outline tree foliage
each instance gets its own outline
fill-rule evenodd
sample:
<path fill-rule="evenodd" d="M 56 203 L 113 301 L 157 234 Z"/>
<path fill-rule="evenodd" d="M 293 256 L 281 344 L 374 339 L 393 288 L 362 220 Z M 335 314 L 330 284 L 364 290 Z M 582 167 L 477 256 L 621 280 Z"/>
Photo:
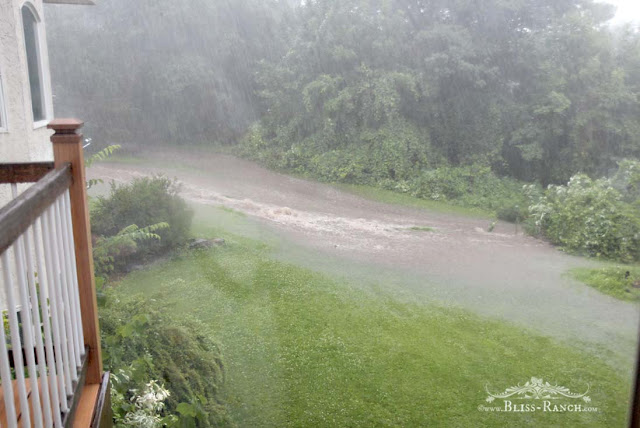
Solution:
<path fill-rule="evenodd" d="M 566 182 L 574 173 L 602 174 L 614 167 L 619 158 L 640 156 L 638 93 L 639 33 L 626 29 L 615 34 L 603 23 L 612 16 L 610 7 L 587 0 L 506 1 L 502 0 L 466 1 L 356 0 L 318 0 L 305 2 L 299 9 L 292 46 L 282 60 L 264 63 L 257 76 L 268 108 L 261 122 L 265 148 L 272 150 L 271 157 L 286 167 L 304 151 L 306 158 L 305 167 L 310 169 L 326 155 L 339 159 L 362 150 L 364 163 L 381 154 L 386 162 L 361 167 L 361 176 L 390 178 L 435 166 L 483 163 L 498 173 L 545 184 Z M 393 158 L 400 157 L 404 163 L 397 168 Z M 348 172 L 336 178 L 352 179 Z"/>

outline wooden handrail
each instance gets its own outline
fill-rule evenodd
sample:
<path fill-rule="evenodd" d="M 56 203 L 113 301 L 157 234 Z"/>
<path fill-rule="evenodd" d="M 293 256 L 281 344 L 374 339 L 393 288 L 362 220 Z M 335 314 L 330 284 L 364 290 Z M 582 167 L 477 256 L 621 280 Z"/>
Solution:
<path fill-rule="evenodd" d="M 34 183 L 38 181 L 55 168 L 53 162 L 37 162 L 35 163 L 18 163 L 0 164 L 0 184 L 13 183 Z"/>
<path fill-rule="evenodd" d="M 632 398 L 630 411 L 629 418 L 629 428 L 640 428 L 640 332 L 639 337 L 638 343 L 636 346 L 636 357 L 634 379 L 634 385 L 632 393 Z"/>
<path fill-rule="evenodd" d="M 97 400 L 94 408 L 94 412 L 90 427 L 94 428 L 111 427 L 113 417 L 110 394 L 110 373 L 106 372 L 103 377 Z"/>
<path fill-rule="evenodd" d="M 69 163 L 64 163 L 57 169 L 48 173 L 40 180 L 5 206 L 0 209 L 0 254 L 7 250 L 29 227 L 65 190 L 69 189 L 72 183 L 71 167 Z"/>

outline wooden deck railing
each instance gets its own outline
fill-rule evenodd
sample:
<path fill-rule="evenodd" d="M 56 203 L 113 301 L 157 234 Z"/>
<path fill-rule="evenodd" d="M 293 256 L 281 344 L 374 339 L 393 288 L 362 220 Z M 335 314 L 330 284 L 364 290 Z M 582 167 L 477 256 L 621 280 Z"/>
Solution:
<path fill-rule="evenodd" d="M 110 418 L 102 418 L 102 408 L 96 409 L 96 403 L 108 402 L 108 380 L 102 368 L 87 200 L 81 135 L 77 131 L 83 123 L 76 120 L 56 120 L 49 125 L 56 132 L 51 138 L 54 149 L 54 163 L 8 164 L 0 165 L 0 182 L 10 185 L 13 200 L 0 209 L 0 305 L 2 324 L 0 328 L 0 427 L 27 427 L 100 426 Z M 19 195 L 17 184 L 36 182 Z"/>

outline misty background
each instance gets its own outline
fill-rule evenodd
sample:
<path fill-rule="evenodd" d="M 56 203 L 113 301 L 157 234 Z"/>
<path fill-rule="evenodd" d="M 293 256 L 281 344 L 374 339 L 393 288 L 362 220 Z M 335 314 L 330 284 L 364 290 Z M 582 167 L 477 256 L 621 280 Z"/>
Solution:
<path fill-rule="evenodd" d="M 150 145 L 233 145 L 245 139 L 247 151 L 272 166 L 294 170 L 306 170 L 342 181 L 359 181 L 361 176 L 377 180 L 402 180 L 428 168 L 477 164 L 489 166 L 495 173 L 544 184 L 566 182 L 571 175 L 581 171 L 597 177 L 611 171 L 621 159 L 640 156 L 639 94 L 640 88 L 640 36 L 635 25 L 609 26 L 615 7 L 589 0 L 487 1 L 358 0 L 338 1 L 221 1 L 100 1 L 96 7 L 47 7 L 47 20 L 57 116 L 79 116 L 87 121 L 86 134 L 99 144 Z"/>

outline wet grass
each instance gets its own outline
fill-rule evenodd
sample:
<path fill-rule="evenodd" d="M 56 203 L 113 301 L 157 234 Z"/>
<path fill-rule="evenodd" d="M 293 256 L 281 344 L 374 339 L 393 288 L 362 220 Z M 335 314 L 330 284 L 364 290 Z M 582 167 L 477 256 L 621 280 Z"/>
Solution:
<path fill-rule="evenodd" d="M 571 273 L 574 278 L 598 290 L 603 293 L 621 300 L 636 302 L 640 302 L 640 266 L 618 265 L 614 265 L 598 268 L 580 268 L 572 270 Z"/>
<path fill-rule="evenodd" d="M 424 232 L 435 232 L 435 229 L 431 227 L 421 226 L 414 226 L 409 228 L 409 230 L 413 231 Z"/>
<path fill-rule="evenodd" d="M 227 370 L 226 399 L 236 423 L 241 427 L 328 426 L 441 426 L 454 427 L 573 426 L 624 426 L 631 382 L 598 357 L 510 325 L 477 317 L 461 310 L 403 302 L 387 294 L 358 287 L 273 258 L 270 245 L 229 232 L 240 219 L 221 210 L 213 223 L 209 208 L 196 211 L 194 232 L 197 236 L 224 238 L 228 245 L 207 251 L 186 253 L 170 262 L 128 275 L 118 286 L 130 293 L 141 293 L 165 308 L 186 317 L 195 316 L 207 324 L 210 333 L 223 347 Z M 589 406 L 600 409 L 594 413 L 530 413 L 504 414 L 478 411 L 478 406 L 503 406 L 501 399 L 487 404 L 486 384 L 496 391 L 528 381 L 533 376 L 579 391 L 591 385 Z"/>
<path fill-rule="evenodd" d="M 388 204 L 428 210 L 441 213 L 449 213 L 472 217 L 490 219 L 495 218 L 495 213 L 475 207 L 465 207 L 451 204 L 446 202 L 417 198 L 409 195 L 365 185 L 343 184 L 333 184 L 333 186 L 339 189 L 362 197 L 368 199 Z"/>
<path fill-rule="evenodd" d="M 242 217 L 246 217 L 246 214 L 242 212 L 227 207 L 221 206 L 219 209 L 230 214 L 231 214 Z"/>

